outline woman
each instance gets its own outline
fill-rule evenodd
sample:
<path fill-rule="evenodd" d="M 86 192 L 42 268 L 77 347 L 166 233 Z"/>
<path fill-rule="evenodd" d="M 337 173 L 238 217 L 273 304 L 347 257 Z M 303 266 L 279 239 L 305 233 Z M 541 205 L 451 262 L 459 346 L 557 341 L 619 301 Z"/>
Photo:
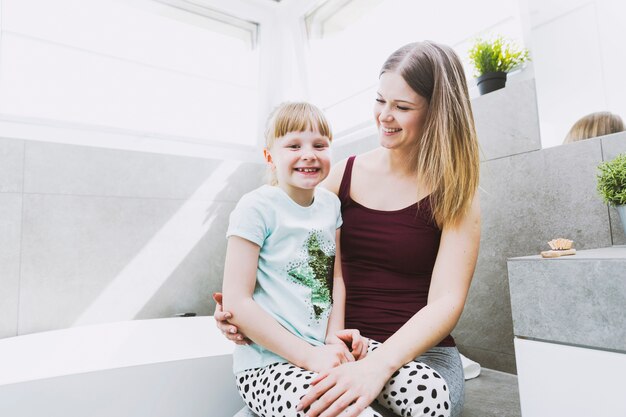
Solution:
<path fill-rule="evenodd" d="M 379 148 L 337 164 L 326 181 L 326 187 L 338 195 L 342 203 L 343 228 L 341 239 L 343 272 L 346 289 L 346 327 L 359 329 L 370 341 L 369 353 L 362 360 L 346 363 L 320 374 L 298 406 L 309 416 L 356 416 L 374 401 L 400 415 L 460 416 L 463 402 L 463 373 L 458 352 L 450 335 L 462 312 L 475 266 L 480 238 L 480 212 L 477 194 L 479 167 L 478 147 L 464 71 L 456 53 L 449 47 L 427 41 L 406 45 L 392 54 L 382 67 L 374 112 L 380 143 Z M 219 328 L 232 340 L 245 344 L 245 338 L 227 321 L 228 315 L 217 306 L 215 316 Z M 450 403 L 434 410 L 420 406 L 426 396 L 434 397 L 449 396 Z M 436 378 L 425 378 L 420 372 L 433 369 L 445 382 L 443 389 L 435 389 Z M 401 384 L 403 390 L 393 391 L 394 384 Z"/>

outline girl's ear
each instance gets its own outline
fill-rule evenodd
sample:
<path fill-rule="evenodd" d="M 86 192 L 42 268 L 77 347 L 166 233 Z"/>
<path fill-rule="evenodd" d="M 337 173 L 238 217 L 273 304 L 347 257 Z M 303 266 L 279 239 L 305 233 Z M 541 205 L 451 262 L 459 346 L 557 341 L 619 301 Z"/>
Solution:
<path fill-rule="evenodd" d="M 273 160 L 272 156 L 270 152 L 267 148 L 264 148 L 263 152 L 264 158 L 267 164 L 273 167 Z"/>

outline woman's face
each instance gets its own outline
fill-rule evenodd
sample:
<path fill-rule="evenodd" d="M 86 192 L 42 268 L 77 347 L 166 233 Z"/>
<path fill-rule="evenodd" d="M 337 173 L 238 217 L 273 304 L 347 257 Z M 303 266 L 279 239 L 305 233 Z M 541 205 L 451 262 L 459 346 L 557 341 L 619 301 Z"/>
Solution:
<path fill-rule="evenodd" d="M 400 74 L 393 72 L 385 72 L 380 76 L 376 102 L 374 108 L 374 114 L 378 130 L 380 143 L 384 147 L 390 149 L 408 149 L 417 143 L 421 135 L 428 108 L 428 103 L 426 99 L 415 92 L 405 81 Z"/>

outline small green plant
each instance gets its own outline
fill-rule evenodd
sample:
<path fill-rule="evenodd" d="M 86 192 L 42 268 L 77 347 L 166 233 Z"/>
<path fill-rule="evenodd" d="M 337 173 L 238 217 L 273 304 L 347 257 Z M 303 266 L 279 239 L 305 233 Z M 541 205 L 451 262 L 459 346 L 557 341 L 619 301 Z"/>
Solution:
<path fill-rule="evenodd" d="M 597 189 L 604 202 L 613 206 L 626 205 L 626 153 L 622 153 L 612 160 L 601 163 L 598 167 L 599 172 L 597 176 Z"/>
<path fill-rule="evenodd" d="M 511 41 L 507 40 L 502 36 L 497 36 L 491 40 L 485 40 L 481 38 L 477 38 L 474 44 L 469 51 L 469 58 L 475 69 L 475 76 L 478 77 L 486 73 L 495 72 L 508 72 L 513 68 L 525 62 L 530 60 L 528 48 L 521 48 Z"/>

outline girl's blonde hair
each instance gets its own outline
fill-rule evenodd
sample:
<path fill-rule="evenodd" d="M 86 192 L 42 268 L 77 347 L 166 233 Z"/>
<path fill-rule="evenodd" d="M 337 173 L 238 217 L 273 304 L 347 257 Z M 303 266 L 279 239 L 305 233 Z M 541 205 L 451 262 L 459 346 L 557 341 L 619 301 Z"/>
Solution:
<path fill-rule="evenodd" d="M 427 99 L 429 105 L 421 137 L 417 145 L 411 150 L 410 163 L 419 178 L 431 192 L 430 198 L 434 219 L 438 225 L 456 225 L 469 208 L 479 183 L 479 148 L 465 75 L 460 59 L 451 47 L 428 41 L 408 44 L 394 52 L 383 65 L 380 74 L 387 72 L 397 72 L 417 94 Z"/>
<path fill-rule="evenodd" d="M 312 104 L 305 102 L 284 102 L 277 106 L 272 112 L 268 118 L 265 133 L 265 145 L 268 150 L 273 146 L 276 140 L 292 132 L 311 131 L 316 131 L 327 138 L 332 141 L 332 132 L 329 124 L 324 114 L 319 108 Z M 269 182 L 272 185 L 277 185 L 277 180 L 272 170 L 268 172 Z"/>
<path fill-rule="evenodd" d="M 624 131 L 624 124 L 620 116 L 609 112 L 597 112 L 586 115 L 573 124 L 563 143 L 570 143 L 591 138 L 620 132 Z"/>

